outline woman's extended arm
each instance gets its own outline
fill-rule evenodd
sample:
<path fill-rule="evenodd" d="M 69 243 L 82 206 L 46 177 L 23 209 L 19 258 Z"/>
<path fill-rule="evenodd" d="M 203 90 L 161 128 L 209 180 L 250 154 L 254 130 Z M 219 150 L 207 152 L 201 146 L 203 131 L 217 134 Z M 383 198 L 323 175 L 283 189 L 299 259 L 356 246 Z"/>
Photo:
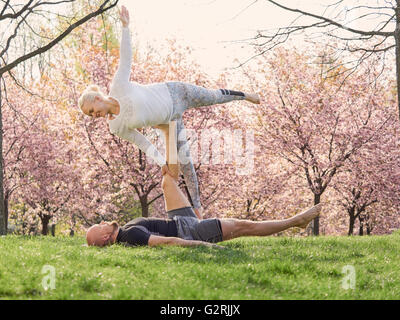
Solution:
<path fill-rule="evenodd" d="M 129 81 L 130 77 L 132 60 L 132 48 L 130 35 L 129 24 L 129 13 L 125 6 L 122 6 L 122 10 L 120 12 L 120 19 L 122 23 L 122 33 L 120 47 L 120 59 L 118 68 L 115 77 L 117 77 L 124 80 Z"/>
<path fill-rule="evenodd" d="M 142 134 L 135 129 L 127 131 L 120 133 L 119 132 L 118 136 L 136 145 L 143 152 L 148 156 L 154 160 L 160 167 L 162 167 L 166 165 L 166 160 L 164 156 L 162 156 L 155 146 Z"/>

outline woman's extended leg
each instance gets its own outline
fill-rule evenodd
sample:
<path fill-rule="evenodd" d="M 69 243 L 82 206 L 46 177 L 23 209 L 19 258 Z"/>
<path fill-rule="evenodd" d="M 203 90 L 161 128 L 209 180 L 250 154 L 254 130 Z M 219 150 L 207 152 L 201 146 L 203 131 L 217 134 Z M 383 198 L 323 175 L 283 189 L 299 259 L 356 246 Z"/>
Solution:
<path fill-rule="evenodd" d="M 254 94 L 245 93 L 238 91 L 223 89 L 209 89 L 199 86 L 182 82 L 167 82 L 166 84 L 170 92 L 173 103 L 175 115 L 182 115 L 186 109 L 225 103 L 237 100 L 246 100 L 255 103 L 260 103 L 258 96 Z"/>
<path fill-rule="evenodd" d="M 268 236 L 285 230 L 292 227 L 297 227 L 306 228 L 309 222 L 319 215 L 323 204 L 318 204 L 307 210 L 288 219 L 272 221 L 256 221 L 233 219 L 220 219 L 223 236 L 223 240 L 227 240 L 239 237 L 248 236 Z"/>

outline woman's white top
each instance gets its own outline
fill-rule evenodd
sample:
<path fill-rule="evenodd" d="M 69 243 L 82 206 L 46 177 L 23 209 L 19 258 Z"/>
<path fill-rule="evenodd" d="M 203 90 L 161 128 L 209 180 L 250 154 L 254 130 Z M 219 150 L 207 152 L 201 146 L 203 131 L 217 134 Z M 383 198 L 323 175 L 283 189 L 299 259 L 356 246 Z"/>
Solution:
<path fill-rule="evenodd" d="M 165 158 L 146 137 L 135 129 L 138 128 L 168 123 L 172 117 L 173 111 L 173 106 L 171 97 L 168 89 L 165 83 L 158 83 L 147 85 L 142 85 L 136 82 L 130 81 L 131 66 L 132 60 L 132 49 L 129 28 L 125 27 L 122 30 L 119 66 L 111 84 L 109 95 L 117 100 L 120 106 L 120 111 L 118 115 L 114 115 L 115 119 L 108 120 L 110 132 L 137 145 L 145 154 L 153 159 L 159 166 L 163 166 L 166 162 Z"/>

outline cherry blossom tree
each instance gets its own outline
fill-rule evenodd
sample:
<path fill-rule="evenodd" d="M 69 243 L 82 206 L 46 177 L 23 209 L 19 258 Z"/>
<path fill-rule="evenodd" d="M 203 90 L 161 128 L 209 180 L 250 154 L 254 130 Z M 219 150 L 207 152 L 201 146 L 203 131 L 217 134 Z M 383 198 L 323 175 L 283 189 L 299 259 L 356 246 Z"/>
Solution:
<path fill-rule="evenodd" d="M 348 234 L 352 236 L 356 220 L 357 218 L 359 222 L 359 234 L 362 235 L 364 227 L 369 235 L 378 223 L 384 224 L 385 213 L 395 212 L 399 210 L 399 194 L 400 174 L 399 143 L 393 133 L 393 129 L 399 130 L 398 122 L 392 121 L 387 123 L 386 130 L 382 130 L 373 142 L 369 144 L 355 156 L 350 158 L 339 175 L 333 185 L 335 189 L 340 195 L 340 201 L 342 205 L 346 210 L 349 216 L 349 225 Z M 387 230 L 394 226 L 387 226 Z"/>
<path fill-rule="evenodd" d="M 6 73 L 23 89 L 21 78 L 11 71 L 16 67 L 33 58 L 38 56 L 42 56 L 72 32 L 76 28 L 84 24 L 92 18 L 102 14 L 116 5 L 119 1 L 98 1 L 93 7 L 88 6 L 77 0 L 57 1 L 36 1 L 30 0 L 23 4 L 12 3 L 9 1 L 4 1 L 0 9 L 0 34 L 5 43 L 1 45 L 0 54 L 0 77 L 3 81 L 0 82 L 0 131 L 2 131 L 2 109 L 6 88 L 4 78 L 3 78 Z M 3 201 L 0 201 L 0 235 L 7 234 L 6 217 L 6 209 Z M 3 157 L 1 153 L 0 156 L 0 199 L 3 199 L 8 194 L 4 194 L 3 185 Z M 47 15 L 48 25 L 54 28 L 46 29 L 38 17 L 43 17 Z M 61 7 L 65 7 L 66 4 L 71 4 L 72 8 L 67 14 L 63 14 Z M 0 154 L 3 148 L 3 138 L 1 134 L 0 138 Z M 32 39 L 32 42 L 28 43 L 27 39 Z"/>
<path fill-rule="evenodd" d="M 28 212 L 33 210 L 40 218 L 43 226 L 42 233 L 47 234 L 49 221 L 70 200 L 72 194 L 79 191 L 79 173 L 73 165 L 74 152 L 71 145 L 69 145 L 62 129 L 62 123 L 59 122 L 62 118 L 57 108 L 53 103 L 31 95 L 27 92 L 25 95 L 17 94 L 18 90 L 12 81 L 8 86 L 6 101 L 4 112 L 7 116 L 4 121 L 4 140 L 6 149 L 4 162 L 6 171 L 4 203 L 8 217 L 8 207 L 11 196 L 15 195 L 14 200 L 25 203 L 29 206 Z M 41 91 L 58 90 L 43 79 Z"/>
<path fill-rule="evenodd" d="M 288 25 L 279 25 L 272 30 L 258 30 L 256 36 L 251 39 L 251 44 L 258 49 L 256 55 L 262 55 L 296 37 L 303 37 L 303 41 L 310 41 L 317 45 L 324 42 L 333 49 L 333 60 L 330 64 L 330 70 L 337 68 L 339 73 L 350 75 L 358 69 L 363 69 L 373 64 L 380 69 L 376 76 L 385 71 L 395 71 L 397 98 L 396 104 L 392 105 L 397 109 L 398 120 L 400 116 L 400 1 L 381 0 L 360 2 L 346 0 L 326 1 L 318 6 L 313 5 L 313 9 L 301 7 L 292 3 L 288 4 L 278 0 L 268 0 L 264 2 L 294 16 Z M 344 81 L 348 77 L 344 77 L 340 80 Z M 390 58 L 394 56 L 395 62 Z M 249 5 L 255 5 L 256 1 Z M 329 72 L 324 75 L 329 76 Z"/>
<path fill-rule="evenodd" d="M 267 74 L 270 85 L 261 87 L 265 82 L 257 82 L 254 75 L 253 83 L 259 83 L 259 91 L 262 95 L 265 102 L 259 109 L 259 121 L 260 129 L 264 131 L 265 146 L 293 166 L 301 170 L 309 188 L 313 195 L 313 204 L 318 204 L 327 187 L 331 184 L 332 178 L 341 170 L 351 156 L 357 155 L 367 143 L 371 143 L 389 122 L 390 116 L 385 116 L 385 109 L 393 102 L 393 98 L 388 100 L 382 93 L 388 89 L 380 83 L 371 86 L 371 78 L 375 80 L 372 65 L 363 72 L 354 73 L 343 85 L 341 73 L 332 74 L 327 78 L 321 76 L 321 70 L 322 66 L 320 61 L 313 61 L 305 54 L 282 49 L 277 51 L 269 58 L 260 58 L 258 74 Z M 319 235 L 319 218 L 314 220 L 313 231 L 315 235 Z"/>

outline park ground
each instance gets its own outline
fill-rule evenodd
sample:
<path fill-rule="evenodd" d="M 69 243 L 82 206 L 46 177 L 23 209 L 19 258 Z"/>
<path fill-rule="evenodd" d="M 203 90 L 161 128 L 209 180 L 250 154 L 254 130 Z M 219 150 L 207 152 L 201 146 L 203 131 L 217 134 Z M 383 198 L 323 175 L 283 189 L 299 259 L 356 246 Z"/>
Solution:
<path fill-rule="evenodd" d="M 134 248 L 115 245 L 106 248 L 86 247 L 84 237 L 0 236 L 0 299 L 187 299 L 191 300 L 216 299 L 251 299 L 256 300 L 279 299 L 351 299 L 400 299 L 400 231 L 391 235 L 355 237 L 333 237 L 327 236 L 300 238 L 290 237 L 243 238 L 221 243 L 226 249 L 199 247 L 138 247 Z"/>

